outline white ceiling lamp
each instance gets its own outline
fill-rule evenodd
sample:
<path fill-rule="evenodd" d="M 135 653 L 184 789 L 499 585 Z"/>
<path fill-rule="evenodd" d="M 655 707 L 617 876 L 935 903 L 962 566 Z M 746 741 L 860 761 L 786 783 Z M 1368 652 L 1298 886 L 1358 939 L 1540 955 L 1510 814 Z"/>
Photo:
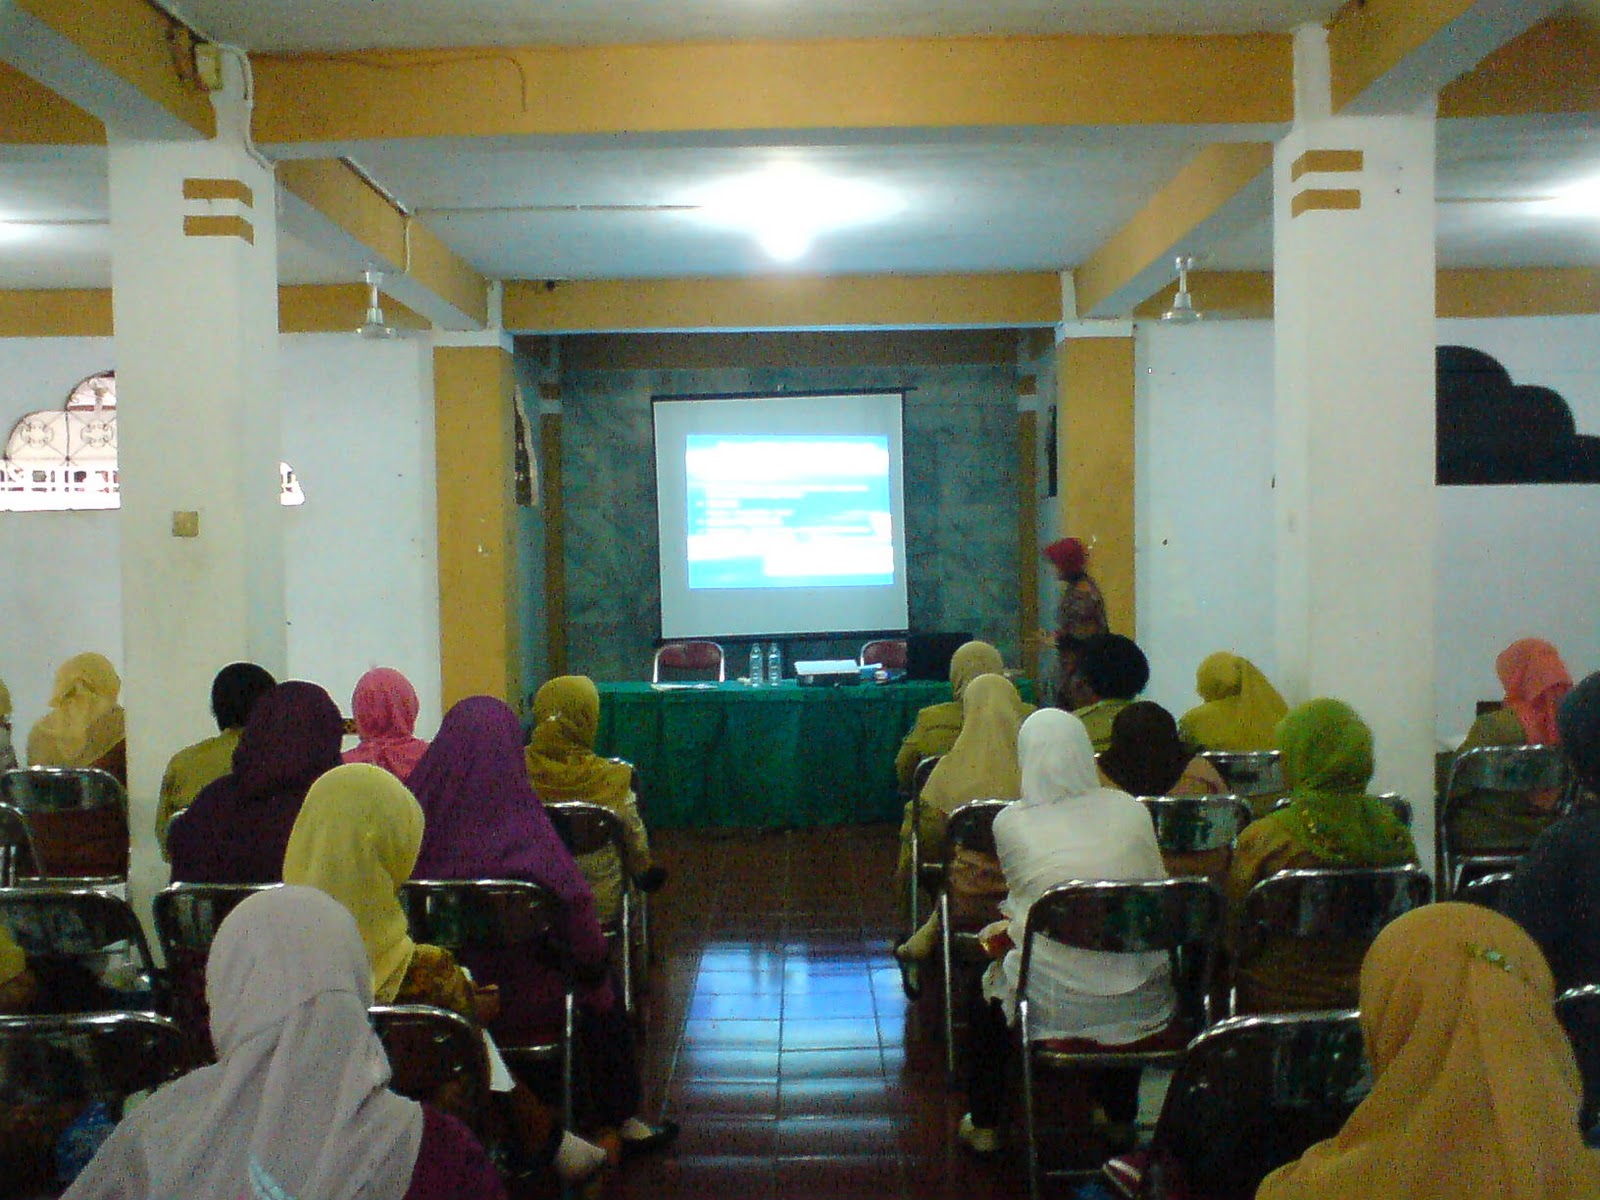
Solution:
<path fill-rule="evenodd" d="M 1192 256 L 1178 255 L 1175 260 L 1178 276 L 1178 286 L 1169 308 L 1161 314 L 1160 320 L 1165 323 L 1177 325 L 1193 324 L 1204 319 L 1204 314 L 1195 307 L 1189 288 L 1188 272 L 1193 268 L 1195 261 Z"/>
<path fill-rule="evenodd" d="M 380 286 L 383 278 L 383 272 L 369 267 L 365 272 L 365 278 L 368 289 L 368 300 L 365 318 L 355 332 L 361 337 L 370 340 L 393 340 L 399 336 L 399 331 L 387 322 L 381 306 Z"/>
<path fill-rule="evenodd" d="M 906 204 L 899 195 L 877 184 L 828 176 L 796 162 L 780 162 L 760 172 L 723 181 L 692 198 L 699 218 L 715 225 L 742 230 L 752 236 L 770 258 L 783 263 L 796 262 L 806 255 L 818 237 L 830 231 L 873 223 L 902 211 Z"/>

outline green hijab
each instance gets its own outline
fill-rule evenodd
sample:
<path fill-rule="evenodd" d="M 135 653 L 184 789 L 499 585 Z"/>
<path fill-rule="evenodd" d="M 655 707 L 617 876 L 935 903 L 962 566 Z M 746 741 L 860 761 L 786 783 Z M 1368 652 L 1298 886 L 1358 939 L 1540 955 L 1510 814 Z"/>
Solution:
<path fill-rule="evenodd" d="M 1416 856 L 1409 832 L 1385 803 L 1364 793 L 1374 770 L 1372 730 L 1346 702 L 1322 697 L 1295 708 L 1277 725 L 1276 737 L 1292 802 L 1279 816 L 1293 836 L 1330 866 L 1388 866 L 1414 861 Z"/>

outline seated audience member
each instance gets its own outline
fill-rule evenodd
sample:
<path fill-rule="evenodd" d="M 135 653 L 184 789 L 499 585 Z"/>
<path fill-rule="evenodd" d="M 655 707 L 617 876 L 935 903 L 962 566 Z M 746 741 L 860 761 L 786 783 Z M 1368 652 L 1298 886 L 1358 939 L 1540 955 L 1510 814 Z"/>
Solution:
<path fill-rule="evenodd" d="M 71 657 L 58 669 L 48 711 L 29 732 L 26 750 L 29 765 L 75 768 L 96 768 L 108 771 L 126 787 L 127 779 L 124 709 L 118 702 L 121 680 L 111 662 L 101 654 L 90 652 Z"/>
<path fill-rule="evenodd" d="M 0 1016 L 23 1015 L 31 1012 L 38 987 L 37 981 L 29 966 L 26 956 L 4 924 L 0 924 Z"/>
<path fill-rule="evenodd" d="M 608 978 L 606 943 L 595 915 L 592 893 L 528 782 L 517 716 L 505 703 L 491 696 L 465 698 L 452 707 L 408 782 L 424 812 L 426 827 L 414 875 L 426 879 L 522 879 L 548 887 L 563 901 L 566 939 L 579 971 L 588 981 L 580 996 L 578 1059 L 587 1080 L 594 1123 L 602 1131 L 615 1130 L 625 1154 L 652 1150 L 672 1142 L 676 1125 L 652 1126 L 639 1119 L 640 1085 L 630 1024 Z M 500 1012 L 488 1027 L 505 1046 L 545 1040 L 560 1025 L 563 985 L 555 970 L 525 951 L 463 953 L 463 961 L 478 981 L 499 986 Z"/>
<path fill-rule="evenodd" d="M 982 1155 L 996 1150 L 1006 1084 L 1006 1060 L 1012 1046 L 1022 942 L 1030 907 L 1047 889 L 1072 880 L 1158 880 L 1166 877 L 1148 810 L 1126 793 L 1100 785 L 1088 734 L 1079 718 L 1054 708 L 1030 715 L 1018 733 L 1022 797 L 994 820 L 996 844 L 1009 892 L 1003 906 L 1008 952 L 988 968 L 973 1004 L 968 1089 L 971 1110 L 960 1122 L 959 1137 Z M 1036 1038 L 1086 1038 L 1111 1046 L 1125 1045 L 1163 1031 L 1173 1019 L 1175 1000 L 1166 953 L 1105 954 L 1037 942 L 1028 981 Z M 1089 1087 L 1113 1124 L 1127 1127 L 1137 1115 L 1138 1070 L 1108 1070 L 1092 1075 Z"/>
<path fill-rule="evenodd" d="M 1558 992 L 1586 984 L 1600 984 L 1600 803 L 1594 798 L 1600 795 L 1600 672 L 1585 678 L 1563 701 L 1558 712 L 1562 746 L 1584 790 L 1577 810 L 1540 833 L 1518 866 L 1502 909 L 1538 943 L 1551 969 Z M 1590 1128 L 1600 1119 L 1600 1025 L 1587 1021 L 1576 1042 L 1585 1088 L 1585 1114 Z"/>
<path fill-rule="evenodd" d="M 1082 685 L 1074 713 L 1083 721 L 1097 754 L 1110 746 L 1112 723 L 1119 712 L 1130 704 L 1148 683 L 1150 671 L 1147 659 L 1135 642 L 1122 635 L 1104 634 L 1086 640 L 1079 651 L 1078 674 Z"/>
<path fill-rule="evenodd" d="M 227 883 L 271 883 L 280 881 L 285 847 L 307 790 L 321 774 L 339 765 L 343 723 L 338 708 L 326 691 L 311 682 L 291 681 L 276 686 L 257 701 L 247 720 L 234 756 L 232 771 L 204 787 L 186 811 L 169 827 L 168 846 L 174 882 Z"/>
<path fill-rule="evenodd" d="M 1001 675 L 988 674 L 975 678 L 965 691 L 965 718 L 954 744 L 935 766 L 922 791 L 921 854 L 924 861 L 936 861 L 943 852 L 945 827 L 951 813 L 970 801 L 984 799 L 1013 800 L 1021 793 L 1016 743 L 1021 701 L 1014 686 Z M 963 917 L 993 906 L 1005 892 L 993 858 L 962 850 L 951 884 L 952 902 L 961 908 Z M 936 912 L 894 952 L 904 967 L 930 957 L 938 942 L 940 926 Z M 915 865 L 909 860 L 913 804 L 906 804 L 901 831 L 901 850 L 897 878 L 903 881 Z M 919 995 L 920 981 L 915 971 L 903 971 L 908 995 Z M 981 914 L 972 924 L 983 924 Z"/>
<path fill-rule="evenodd" d="M 973 680 L 984 674 L 1003 675 L 1004 663 L 998 650 L 987 642 L 973 641 L 960 646 L 951 659 L 950 672 L 953 700 L 924 707 L 918 712 L 913 727 L 904 739 L 895 759 L 896 776 L 903 793 L 909 790 L 916 767 L 925 758 L 941 756 L 950 750 L 963 723 L 965 691 Z M 1026 712 L 1032 707 L 1024 705 Z"/>
<path fill-rule="evenodd" d="M 652 864 L 646 829 L 638 810 L 631 767 L 594 754 L 594 745 L 599 725 L 599 694 L 592 681 L 586 676 L 560 676 L 545 683 L 537 692 L 533 705 L 534 726 L 525 757 L 530 783 L 543 802 L 586 801 L 606 807 L 621 817 L 627 834 L 626 861 L 620 861 L 614 848 L 606 847 L 576 859 L 591 888 L 599 920 L 606 925 L 620 918 L 624 871 L 646 890 L 654 890 L 664 879 L 665 872 Z"/>
<path fill-rule="evenodd" d="M 314 887 L 340 902 L 354 917 L 372 967 L 374 999 L 379 1004 L 422 1004 L 448 1009 L 476 1023 L 493 1015 L 498 1002 L 492 989 L 478 990 L 447 948 L 412 942 L 397 891 L 410 876 L 422 840 L 424 823 L 420 805 L 392 772 L 372 764 L 346 764 L 327 772 L 309 789 L 285 851 L 284 883 Z M 558 1129 L 553 1113 L 521 1085 L 515 1085 L 494 1050 L 492 1082 L 523 1158 L 552 1165 L 564 1182 L 574 1183 L 604 1164 L 605 1152 Z M 457 1116 L 447 1095 L 430 1101 Z"/>
<path fill-rule="evenodd" d="M 244 725 L 256 701 L 277 684 L 264 668 L 250 662 L 236 662 L 221 669 L 214 679 L 211 692 L 211 708 L 220 734 L 178 751 L 169 761 L 161 782 L 156 819 L 156 832 L 165 858 L 167 830 L 173 817 L 188 806 L 203 787 L 229 773 Z"/>
<path fill-rule="evenodd" d="M 13 708 L 9 690 L 4 683 L 0 681 L 0 772 L 16 768 L 17 762 L 12 737 L 12 724 Z"/>
<path fill-rule="evenodd" d="M 1350 706 L 1339 700 L 1319 698 L 1293 709 L 1279 725 L 1277 738 L 1291 803 L 1251 823 L 1238 837 L 1225 886 L 1236 924 L 1248 893 L 1257 883 L 1282 870 L 1299 868 L 1396 866 L 1417 861 L 1411 834 L 1386 803 L 1365 793 L 1374 768 L 1372 731 Z M 1287 939 L 1266 945 L 1239 976 L 1240 1011 L 1287 1011 L 1352 1007 L 1363 948 L 1328 943 L 1314 947 Z"/>
<path fill-rule="evenodd" d="M 1513 642 L 1496 658 L 1495 669 L 1505 692 L 1503 707 L 1477 718 L 1459 749 L 1466 750 L 1483 746 L 1532 744 L 1561 745 L 1562 739 L 1557 714 L 1560 703 L 1572 688 L 1571 677 L 1557 650 L 1548 642 L 1532 637 Z M 1451 830 L 1458 846 L 1473 850 L 1519 849 L 1527 846 L 1550 821 L 1559 795 L 1543 792 L 1532 797 L 1488 791 L 1475 791 L 1453 797 Z"/>
<path fill-rule="evenodd" d="M 1197 668 L 1196 690 L 1204 703 L 1185 712 L 1179 722 L 1179 733 L 1187 743 L 1201 750 L 1244 752 L 1272 750 L 1277 723 L 1287 714 L 1287 706 L 1278 691 L 1251 661 L 1232 652 L 1220 651 L 1207 656 Z"/>
<path fill-rule="evenodd" d="M 1192 797 L 1226 793 L 1226 784 L 1209 761 L 1192 753 L 1179 737 L 1178 728 L 1170 713 L 1154 701 L 1138 701 L 1121 710 L 1113 719 L 1110 744 L 1097 758 L 1102 781 L 1134 796 L 1161 796 Z"/>
<path fill-rule="evenodd" d="M 1515 1197 L 1521 1200 L 1585 1200 L 1600 1195 L 1600 1156 L 1584 1148 L 1578 1129 L 1579 1081 L 1570 1046 L 1552 1013 L 1552 975 L 1534 943 L 1508 919 L 1478 905 L 1441 902 L 1399 916 L 1375 940 L 1361 968 L 1359 1004 L 1363 1037 L 1374 1076 L 1373 1088 L 1336 1135 L 1267 1177 L 1256 1192 L 1257 1200 L 1455 1200 L 1459 1197 Z"/>
<path fill-rule="evenodd" d="M 415 689 L 400 671 L 380 666 L 367 671 L 356 684 L 352 699 L 353 716 L 360 740 L 357 746 L 343 754 L 343 762 L 372 764 L 388 770 L 401 780 L 405 781 L 428 747 L 428 742 L 413 736 L 420 705 Z"/>
<path fill-rule="evenodd" d="M 366 1017 L 372 998 L 371 968 L 354 920 L 340 904 L 313 888 L 287 887 L 248 897 L 223 921 L 206 969 L 217 1061 L 157 1090 L 123 1120 L 67 1194 L 75 1200 L 134 1200 L 146 1197 L 286 1197 L 325 1200 L 502 1200 L 504 1192 L 495 1169 L 472 1135 L 452 1117 L 389 1092 L 390 1064 Z"/>

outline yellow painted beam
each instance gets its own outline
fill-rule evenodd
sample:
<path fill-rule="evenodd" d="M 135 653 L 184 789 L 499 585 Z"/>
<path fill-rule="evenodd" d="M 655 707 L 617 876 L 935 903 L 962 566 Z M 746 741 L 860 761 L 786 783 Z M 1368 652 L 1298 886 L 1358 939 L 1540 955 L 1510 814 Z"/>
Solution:
<path fill-rule="evenodd" d="M 1091 548 L 1090 570 L 1103 592 L 1111 630 L 1135 638 L 1134 453 L 1134 343 L 1131 337 L 1069 339 L 1058 349 L 1060 502 L 1059 527 L 1063 535 L 1079 537 Z"/>
<path fill-rule="evenodd" d="M 385 271 L 384 291 L 447 328 L 482 328 L 488 320 L 488 281 L 442 242 L 422 221 L 414 217 L 409 219 L 344 161 L 333 159 L 286 160 L 278 165 L 278 178 L 283 190 L 309 207 L 315 216 L 307 221 L 291 207 L 285 213 L 283 222 L 306 240 Z"/>
<path fill-rule="evenodd" d="M 1007 327 L 1056 324 L 1062 319 L 1060 281 L 1053 273 L 1022 273 L 948 276 L 775 276 L 762 278 L 581 281 L 562 282 L 551 288 L 539 282 L 511 281 L 505 284 L 502 319 L 507 331 L 531 333 L 630 331 L 792 329 L 814 328 Z"/>
<path fill-rule="evenodd" d="M 255 132 L 262 144 L 406 137 L 647 133 L 722 130 L 761 131 L 833 129 L 1280 123 L 1292 120 L 1292 42 L 1285 34 L 1214 37 L 1029 37 L 495 48 L 254 58 L 258 95 Z"/>
<path fill-rule="evenodd" d="M 0 338 L 88 337 L 110 337 L 113 333 L 111 293 L 109 289 L 27 289 L 23 290 L 0 290 Z"/>
<path fill-rule="evenodd" d="M 1446 86 L 1439 94 L 1440 118 L 1495 117 L 1564 114 L 1592 114 L 1600 111 L 1600 27 L 1574 14 L 1561 13 L 1541 23 L 1488 56 L 1479 66 Z"/>
<path fill-rule="evenodd" d="M 22 72 L 0 61 L 0 143 L 44 145 L 104 145 L 106 140 L 104 128 L 95 118 Z"/>
<path fill-rule="evenodd" d="M 434 388 L 442 702 L 446 707 L 468 696 L 488 693 L 515 704 L 523 694 L 520 672 L 514 537 L 516 522 L 513 468 L 514 375 L 511 354 L 496 347 L 459 347 L 434 350 Z"/>
<path fill-rule="evenodd" d="M 1274 312 L 1273 278 L 1271 272 L 1227 271 L 1192 271 L 1189 278 L 1191 295 L 1197 310 L 1209 317 L 1218 316 L 1235 319 L 1272 319 Z M 1170 308 L 1176 289 L 1176 283 L 1169 285 L 1134 310 L 1135 317 L 1142 319 L 1157 319 Z"/>
<path fill-rule="evenodd" d="M 1272 166 L 1272 145 L 1265 143 L 1218 143 L 1205 147 L 1122 228 L 1097 253 L 1073 272 L 1079 316 L 1121 315 L 1173 276 L 1172 257 L 1193 245 L 1200 227 L 1216 218 L 1248 188 L 1257 183 Z"/>
<path fill-rule="evenodd" d="M 76 47 L 93 67 L 130 88 L 185 126 L 204 137 L 215 136 L 215 120 L 209 97 L 194 73 L 193 37 L 188 29 L 145 0 L 9 0 L 10 7 Z M 94 113 L 103 121 L 115 121 L 121 114 L 111 111 Z"/>
<path fill-rule="evenodd" d="M 284 285 L 279 288 L 278 324 L 280 333 L 353 333 L 364 321 L 368 296 L 367 288 L 361 284 L 336 285 Z M 392 327 L 403 330 L 422 331 L 431 328 L 427 319 L 390 297 L 384 303 L 384 316 Z"/>

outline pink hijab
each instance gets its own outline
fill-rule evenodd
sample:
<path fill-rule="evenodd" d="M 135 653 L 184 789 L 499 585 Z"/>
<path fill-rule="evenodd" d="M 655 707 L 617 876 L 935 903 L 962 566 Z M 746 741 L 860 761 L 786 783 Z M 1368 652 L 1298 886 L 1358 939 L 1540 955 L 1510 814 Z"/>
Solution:
<path fill-rule="evenodd" d="M 1557 650 L 1549 642 L 1535 638 L 1524 638 L 1512 643 L 1496 658 L 1496 672 L 1505 690 L 1505 703 L 1517 716 L 1530 743 L 1557 745 L 1561 740 L 1557 722 L 1557 710 L 1562 700 L 1572 688 L 1571 677 Z"/>
<path fill-rule="evenodd" d="M 415 690 L 402 673 L 392 668 L 380 667 L 367 671 L 358 682 L 353 693 L 352 706 L 360 743 L 342 756 L 344 763 L 366 763 L 385 768 L 404 782 L 428 748 L 428 742 L 412 736 L 420 704 Z"/>

